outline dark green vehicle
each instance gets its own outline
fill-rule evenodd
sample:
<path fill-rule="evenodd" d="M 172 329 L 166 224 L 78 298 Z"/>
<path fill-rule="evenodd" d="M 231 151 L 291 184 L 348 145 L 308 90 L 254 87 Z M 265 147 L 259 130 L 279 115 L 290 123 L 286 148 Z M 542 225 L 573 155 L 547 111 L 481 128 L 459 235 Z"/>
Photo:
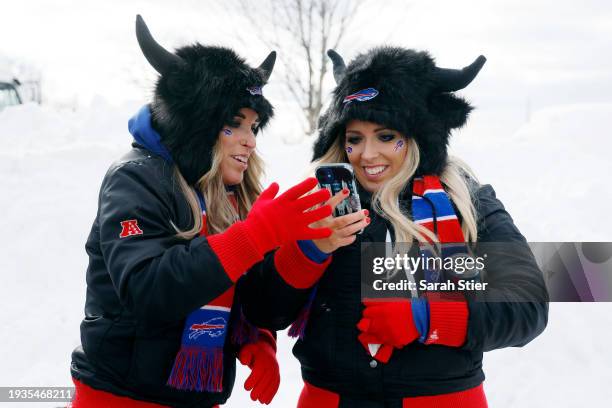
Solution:
<path fill-rule="evenodd" d="M 18 80 L 15 80 L 8 82 L 0 80 L 0 111 L 2 111 L 5 107 L 10 106 L 21 104 L 22 100 L 17 89 L 20 84 Z"/>

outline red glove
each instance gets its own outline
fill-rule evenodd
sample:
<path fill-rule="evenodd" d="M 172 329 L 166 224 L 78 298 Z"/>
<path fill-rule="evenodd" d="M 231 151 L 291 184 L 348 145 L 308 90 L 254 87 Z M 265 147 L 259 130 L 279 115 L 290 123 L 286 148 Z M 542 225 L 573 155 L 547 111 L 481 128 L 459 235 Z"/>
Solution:
<path fill-rule="evenodd" d="M 357 326 L 361 332 L 372 336 L 384 345 L 389 345 L 397 348 L 401 348 L 415 340 L 420 336 L 414 323 L 411 304 L 410 300 L 401 299 L 393 301 L 377 301 L 369 300 L 363 301 L 366 307 L 363 311 L 363 317 L 359 322 Z"/>
<path fill-rule="evenodd" d="M 430 314 L 429 325 L 429 331 L 425 345 L 436 344 L 454 347 L 459 347 L 463 345 L 466 339 L 467 333 L 467 324 L 469 316 L 469 309 L 464 295 L 459 292 L 427 292 L 425 295 L 429 303 Z"/>
<path fill-rule="evenodd" d="M 331 197 L 330 192 L 326 189 L 322 189 L 312 194 L 301 197 L 317 185 L 317 180 L 311 177 L 298 184 L 276 198 L 279 188 L 278 183 L 272 183 L 258 198 L 251 209 L 244 223 L 248 233 L 261 253 L 264 254 L 284 243 L 300 240 L 319 239 L 328 237 L 332 231 L 328 228 L 309 228 L 309 225 L 331 215 L 331 207 L 327 205 L 310 211 L 306 211 L 315 205 L 323 203 Z"/>
<path fill-rule="evenodd" d="M 317 180 L 313 178 L 308 178 L 276 198 L 279 188 L 278 183 L 272 183 L 270 187 L 261 193 L 248 214 L 246 220 L 235 223 L 224 232 L 208 236 L 207 241 L 218 257 L 225 271 L 232 281 L 236 281 L 246 270 L 261 260 L 266 253 L 284 243 L 300 240 L 317 239 L 328 237 L 332 231 L 328 228 L 310 228 L 309 225 L 332 214 L 331 206 L 327 205 L 308 211 L 312 207 L 325 202 L 330 198 L 329 190 L 323 189 L 311 194 L 301 197 L 317 185 Z"/>
<path fill-rule="evenodd" d="M 256 343 L 248 344 L 242 347 L 238 357 L 240 362 L 251 369 L 251 373 L 245 382 L 244 387 L 247 391 L 251 391 L 250 396 L 253 401 L 259 400 L 263 404 L 269 404 L 275 395 L 280 385 L 280 379 L 279 366 L 276 357 L 276 342 L 273 336 L 266 330 L 259 329 L 260 338 Z"/>

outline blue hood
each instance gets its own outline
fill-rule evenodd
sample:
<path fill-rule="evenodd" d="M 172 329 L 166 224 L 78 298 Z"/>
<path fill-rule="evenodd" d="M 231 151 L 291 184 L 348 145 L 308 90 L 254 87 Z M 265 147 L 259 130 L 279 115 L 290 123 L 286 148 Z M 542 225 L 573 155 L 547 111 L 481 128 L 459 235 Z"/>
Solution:
<path fill-rule="evenodd" d="M 160 135 L 152 128 L 151 121 L 151 113 L 148 105 L 144 105 L 128 122 L 128 127 L 129 131 L 132 135 L 137 143 L 141 145 L 152 153 L 160 156 L 170 164 L 174 164 L 169 151 L 162 143 Z"/>

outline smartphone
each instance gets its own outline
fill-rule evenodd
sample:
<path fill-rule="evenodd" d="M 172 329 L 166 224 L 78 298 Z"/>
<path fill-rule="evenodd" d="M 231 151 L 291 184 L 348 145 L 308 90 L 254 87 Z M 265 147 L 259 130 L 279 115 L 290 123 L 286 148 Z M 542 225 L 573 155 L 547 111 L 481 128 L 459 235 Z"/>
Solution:
<path fill-rule="evenodd" d="M 359 196 L 357 191 L 353 169 L 351 165 L 346 163 L 333 163 L 318 166 L 315 170 L 315 175 L 321 188 L 328 189 L 333 196 L 345 188 L 349 189 L 349 196 L 338 205 L 334 211 L 334 216 L 337 217 L 361 211 L 361 206 Z"/>

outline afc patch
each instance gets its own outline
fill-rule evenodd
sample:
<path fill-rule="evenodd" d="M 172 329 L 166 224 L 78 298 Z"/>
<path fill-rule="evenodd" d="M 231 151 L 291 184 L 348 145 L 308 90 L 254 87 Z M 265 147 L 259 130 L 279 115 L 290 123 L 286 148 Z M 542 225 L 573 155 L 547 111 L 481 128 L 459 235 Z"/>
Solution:
<path fill-rule="evenodd" d="M 122 238 L 138 235 L 143 235 L 143 231 L 139 228 L 138 223 L 139 222 L 135 219 L 131 220 L 129 220 L 121 221 L 120 223 L 122 227 L 122 230 L 119 237 Z"/>

